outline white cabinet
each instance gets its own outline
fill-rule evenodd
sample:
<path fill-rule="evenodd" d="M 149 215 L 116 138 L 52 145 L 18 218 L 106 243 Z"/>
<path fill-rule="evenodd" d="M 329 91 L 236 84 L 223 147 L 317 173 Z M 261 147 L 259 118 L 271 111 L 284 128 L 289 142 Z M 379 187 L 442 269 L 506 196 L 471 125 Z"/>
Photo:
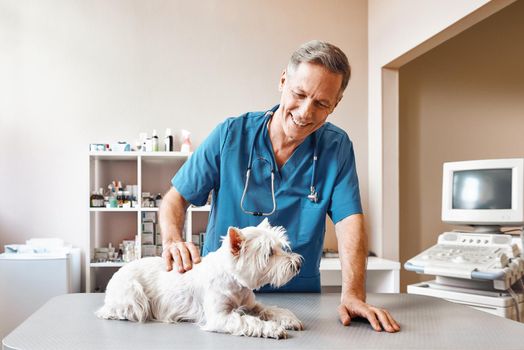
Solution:
<path fill-rule="evenodd" d="M 374 257 L 368 257 L 366 269 L 366 291 L 374 293 L 399 293 L 399 281 L 400 263 L 390 260 Z M 341 286 L 341 267 L 339 258 L 323 258 L 320 263 L 321 281 L 322 286 Z"/>
<path fill-rule="evenodd" d="M 88 236 L 88 242 L 86 256 L 86 292 L 104 291 L 107 282 L 114 272 L 125 263 L 121 262 L 97 262 L 94 258 L 94 248 L 107 247 L 110 242 L 118 250 L 119 243 L 125 240 L 135 240 L 136 236 L 141 247 L 137 252 L 139 258 L 144 248 L 142 240 L 143 227 L 142 218 L 145 213 L 151 212 L 158 213 L 158 207 L 142 207 L 141 193 L 148 192 L 154 195 L 159 193 L 163 195 L 171 186 L 171 179 L 188 158 L 189 153 L 169 152 L 89 152 L 89 194 L 100 188 L 107 189 L 108 184 L 115 180 L 119 180 L 125 185 L 137 185 L 137 205 L 130 208 L 95 208 L 89 207 Z M 160 241 L 154 237 L 154 245 L 161 245 Z M 154 229 L 158 232 L 158 224 Z M 198 226 L 198 222 L 191 225 Z"/>

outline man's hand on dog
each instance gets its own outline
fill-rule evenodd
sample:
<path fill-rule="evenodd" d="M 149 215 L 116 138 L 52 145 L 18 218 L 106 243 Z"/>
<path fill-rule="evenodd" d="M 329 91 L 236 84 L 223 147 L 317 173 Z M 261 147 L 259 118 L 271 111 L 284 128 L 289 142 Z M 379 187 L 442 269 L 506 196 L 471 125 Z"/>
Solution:
<path fill-rule="evenodd" d="M 162 255 L 166 263 L 167 271 L 171 271 L 173 268 L 173 263 L 177 269 L 179 273 L 183 273 L 192 269 L 193 265 L 200 263 L 201 259 L 199 251 L 197 247 L 193 243 L 189 242 L 184 242 L 181 241 L 177 242 L 171 242 L 164 245 L 164 249 Z"/>
<path fill-rule="evenodd" d="M 342 296 L 340 305 L 338 309 L 339 316 L 341 321 L 344 326 L 349 326 L 351 322 L 352 318 L 362 317 L 368 320 L 375 331 L 380 331 L 384 330 L 391 333 L 398 332 L 400 327 L 387 310 L 375 307 L 366 303 L 358 298 L 353 296 Z"/>

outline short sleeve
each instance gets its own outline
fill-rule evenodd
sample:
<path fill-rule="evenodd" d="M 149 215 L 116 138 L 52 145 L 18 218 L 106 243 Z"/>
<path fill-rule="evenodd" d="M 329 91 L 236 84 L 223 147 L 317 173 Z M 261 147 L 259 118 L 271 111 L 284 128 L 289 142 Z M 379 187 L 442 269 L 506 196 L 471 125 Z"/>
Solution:
<path fill-rule="evenodd" d="M 328 210 L 328 213 L 335 224 L 350 215 L 362 213 L 362 209 L 357 172 L 356 167 L 354 151 L 352 143 L 345 134 L 338 153 L 338 161 L 340 165 Z"/>
<path fill-rule="evenodd" d="M 218 125 L 187 160 L 172 179 L 171 183 L 184 198 L 189 202 L 195 205 L 200 206 L 206 203 L 211 190 L 218 187 L 220 176 L 220 155 L 227 136 L 228 124 L 229 123 L 225 122 Z"/>

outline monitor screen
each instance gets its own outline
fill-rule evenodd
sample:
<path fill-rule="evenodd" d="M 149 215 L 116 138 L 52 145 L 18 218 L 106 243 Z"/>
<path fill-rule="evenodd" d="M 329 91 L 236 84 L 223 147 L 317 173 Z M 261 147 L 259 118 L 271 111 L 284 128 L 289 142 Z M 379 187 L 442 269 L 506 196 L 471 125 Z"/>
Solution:
<path fill-rule="evenodd" d="M 476 169 L 472 170 L 455 171 L 453 174 L 452 205 L 452 209 L 512 209 L 512 169 Z"/>
<path fill-rule="evenodd" d="M 443 164 L 442 211 L 442 221 L 449 224 L 466 225 L 473 226 L 477 230 L 491 229 L 495 227 L 512 226 L 519 226 L 524 224 L 524 158 L 510 158 L 506 159 L 494 159 L 447 162 Z"/>

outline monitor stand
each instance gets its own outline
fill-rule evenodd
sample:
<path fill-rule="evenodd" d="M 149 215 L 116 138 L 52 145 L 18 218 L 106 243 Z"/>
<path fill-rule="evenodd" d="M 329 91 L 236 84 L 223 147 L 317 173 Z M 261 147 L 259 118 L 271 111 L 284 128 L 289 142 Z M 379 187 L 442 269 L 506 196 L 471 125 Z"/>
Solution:
<path fill-rule="evenodd" d="M 498 225 L 468 225 L 471 229 L 470 233 L 477 233 L 498 234 L 503 234 L 506 233 L 502 231 L 502 226 Z"/>

